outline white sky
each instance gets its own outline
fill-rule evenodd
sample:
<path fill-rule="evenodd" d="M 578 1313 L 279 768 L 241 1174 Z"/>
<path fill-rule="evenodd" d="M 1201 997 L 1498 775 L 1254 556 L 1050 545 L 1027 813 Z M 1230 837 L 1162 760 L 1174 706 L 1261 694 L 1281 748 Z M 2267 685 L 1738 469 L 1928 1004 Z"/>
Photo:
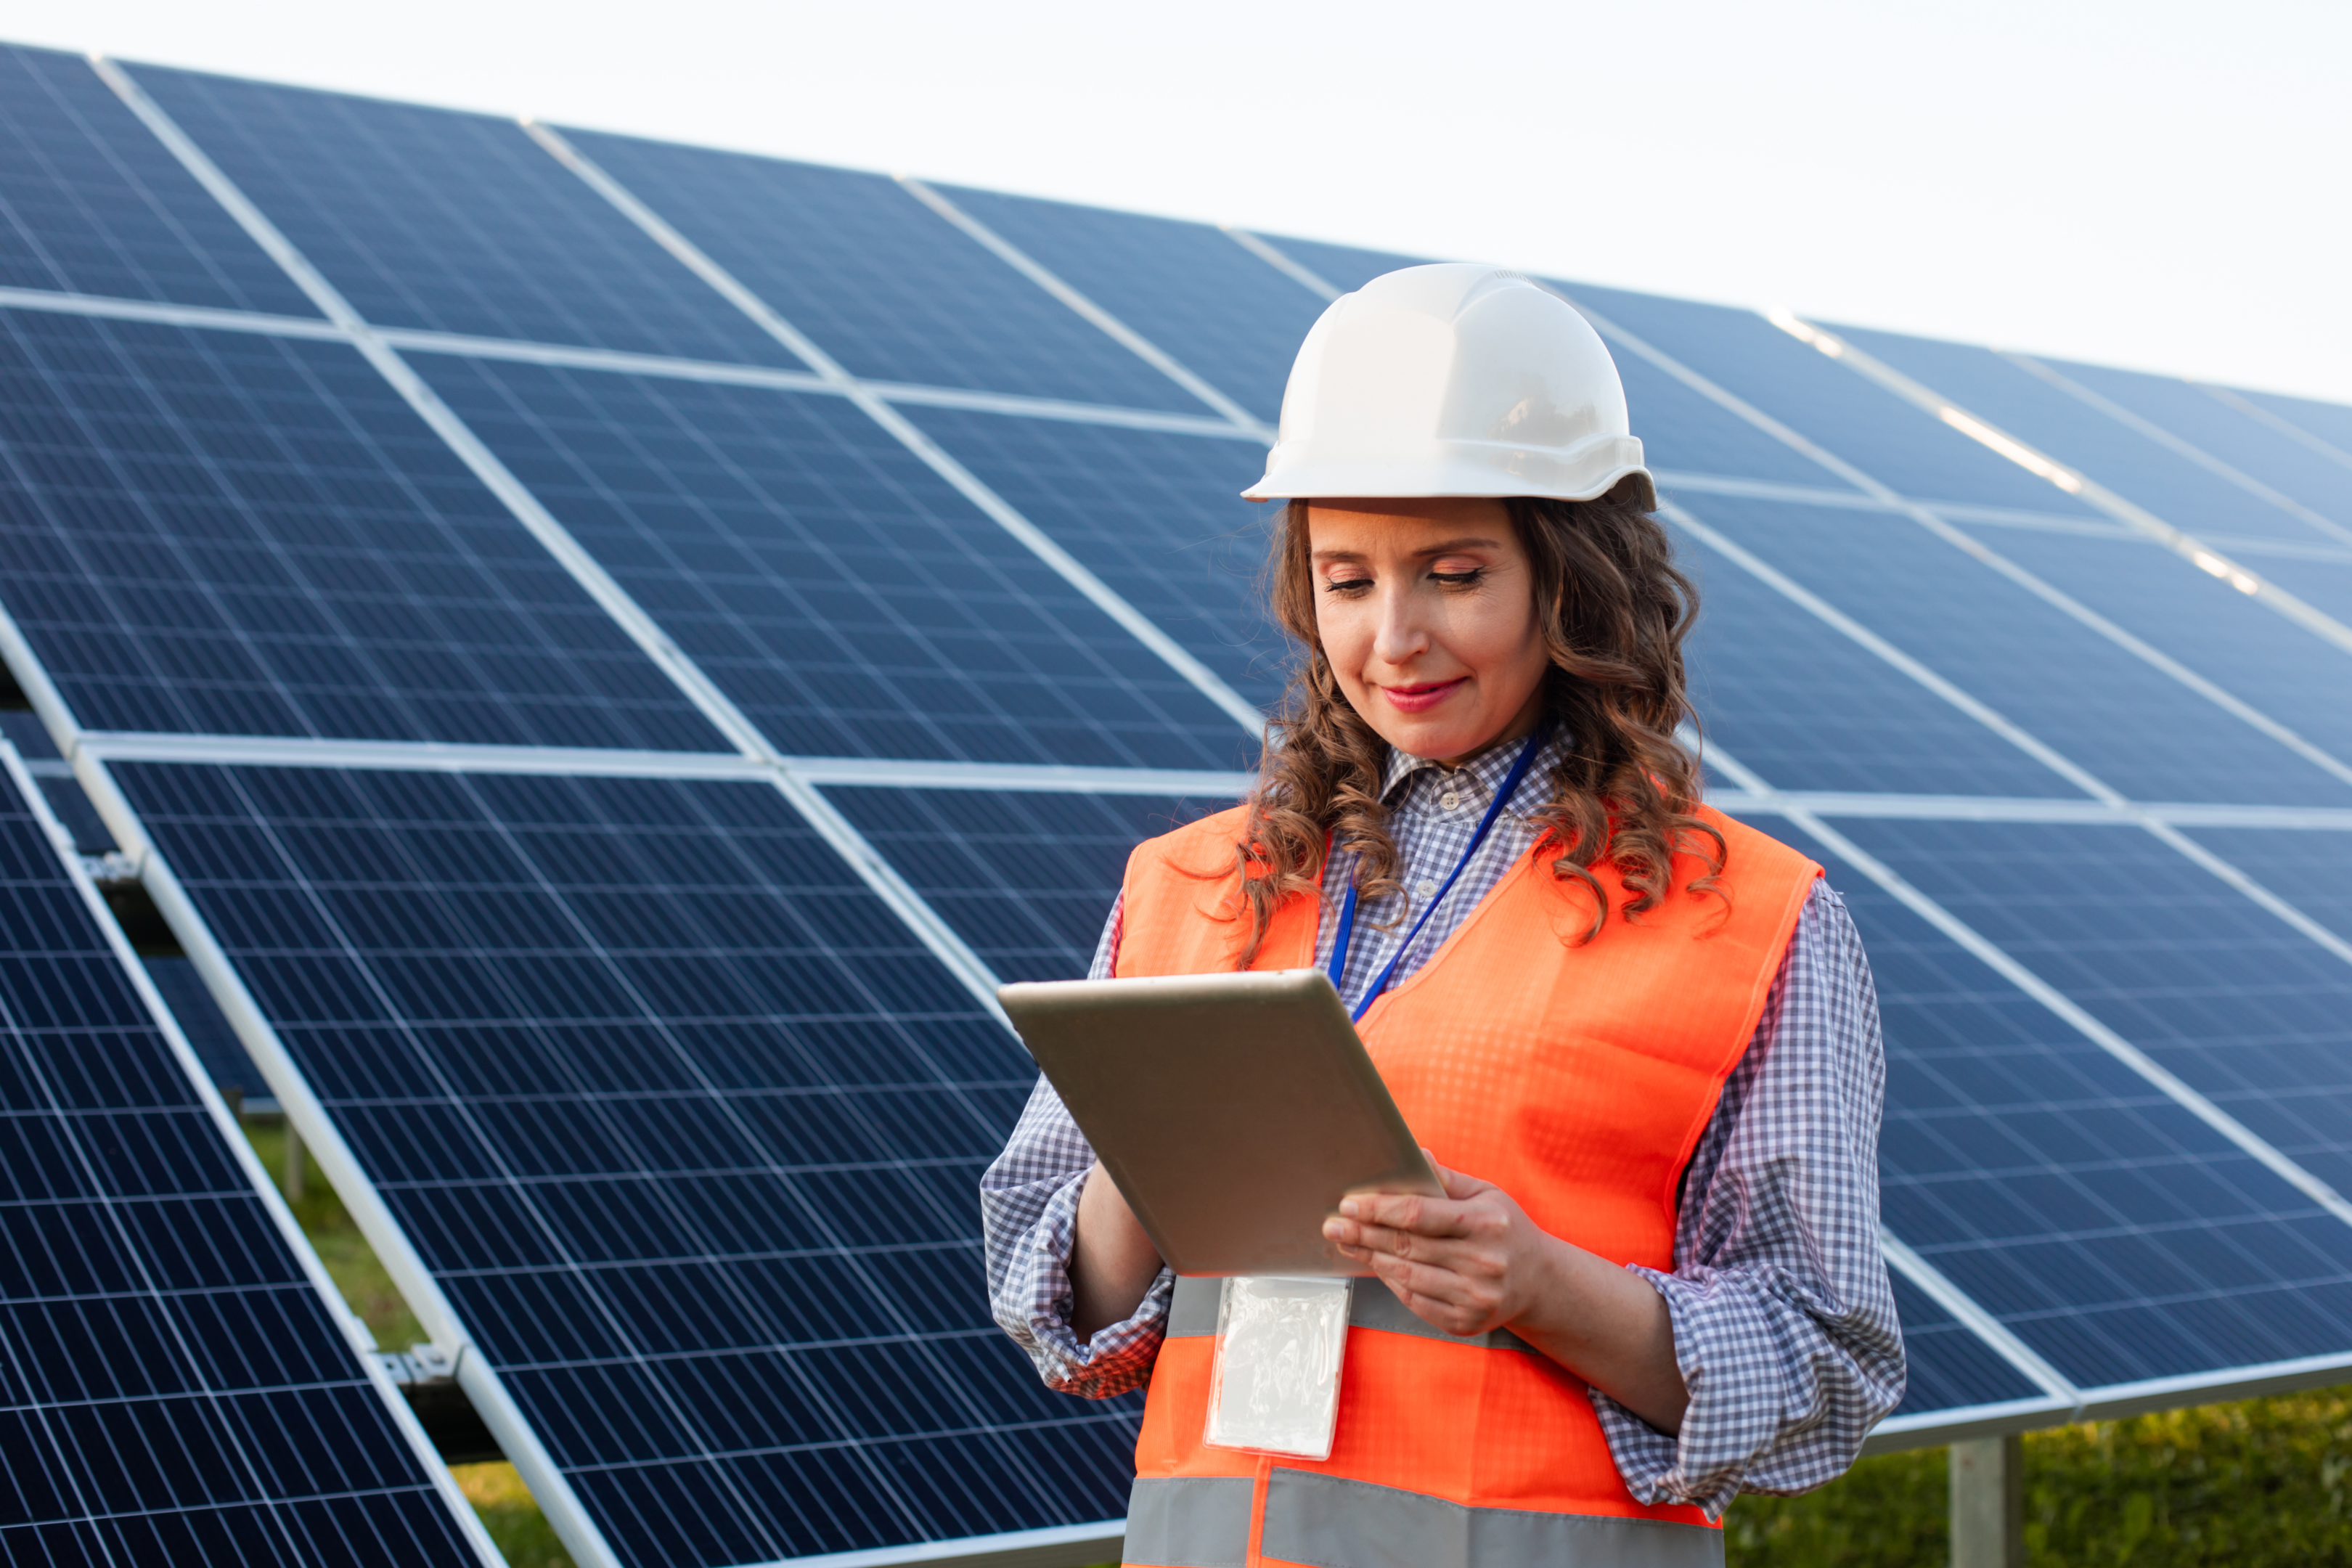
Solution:
<path fill-rule="evenodd" d="M 877 169 L 1442 257 L 1486 258 L 1568 278 L 1701 298 L 2352 401 L 2352 5 L 2341 0 L 1918 0 L 1423 5 L 1198 0 L 1177 4 L 802 2 L 418 0 L 361 6 L 282 0 L 0 0 L 0 37 Z"/>

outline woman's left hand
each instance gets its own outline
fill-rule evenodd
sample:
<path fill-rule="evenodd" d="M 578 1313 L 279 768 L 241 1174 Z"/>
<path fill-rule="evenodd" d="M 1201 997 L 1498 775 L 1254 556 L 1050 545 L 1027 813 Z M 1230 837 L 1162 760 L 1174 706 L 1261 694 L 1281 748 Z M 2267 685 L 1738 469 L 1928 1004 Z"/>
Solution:
<path fill-rule="evenodd" d="M 1663 1299 L 1645 1279 L 1613 1262 L 1540 1229 L 1509 1194 L 1492 1184 L 1438 1165 L 1432 1161 L 1447 1195 L 1442 1199 L 1409 1194 L 1360 1194 L 1342 1200 L 1340 1215 L 1325 1221 L 1324 1233 L 1349 1258 L 1366 1265 L 1417 1316 L 1449 1334 L 1469 1336 L 1507 1327 L 1533 1348 L 1608 1394 L 1668 1436 L 1677 1432 L 1690 1399 L 1676 1356 L 1671 1316 Z"/>
<path fill-rule="evenodd" d="M 1362 1194 L 1342 1200 L 1339 1216 L 1326 1220 L 1323 1232 L 1349 1259 L 1368 1265 L 1410 1310 L 1447 1333 L 1467 1336 L 1486 1332 L 1522 1317 L 1543 1294 L 1562 1242 L 1538 1228 L 1512 1197 L 1496 1185 L 1433 1163 L 1447 1194 L 1444 1199 L 1402 1194 Z"/>

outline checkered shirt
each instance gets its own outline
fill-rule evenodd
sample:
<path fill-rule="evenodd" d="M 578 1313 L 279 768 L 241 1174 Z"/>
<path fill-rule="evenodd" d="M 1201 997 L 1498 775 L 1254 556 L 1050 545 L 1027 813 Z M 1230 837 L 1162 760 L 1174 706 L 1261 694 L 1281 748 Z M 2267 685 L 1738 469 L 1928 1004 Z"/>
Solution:
<path fill-rule="evenodd" d="M 1672 1273 L 1634 1267 L 1666 1301 L 1690 1402 L 1676 1436 L 1666 1436 L 1596 1389 L 1591 1396 L 1617 1466 L 1635 1498 L 1649 1503 L 1695 1503 L 1717 1518 L 1740 1490 L 1796 1493 L 1832 1480 L 1851 1464 L 1869 1429 L 1900 1401 L 1906 1374 L 1899 1327 L 1879 1245 L 1876 1148 L 1885 1073 L 1874 987 L 1858 935 L 1837 893 L 1818 882 L 1804 907 L 1748 1049 L 1730 1076 L 1685 1173 Z M 1078 1199 L 1094 1152 L 1042 1078 L 1003 1152 L 983 1177 L 981 1193 L 994 1315 L 1054 1388 L 1095 1398 L 1124 1393 L 1146 1382 L 1162 1338 L 1174 1276 L 1164 1269 L 1133 1316 L 1079 1342 L 1069 1325 L 1071 1255 Z M 1459 858 L 1519 748 L 1498 746 L 1457 769 L 1392 754 L 1383 786 L 1404 892 L 1360 906 L 1339 991 L 1352 1009 Z M 1428 959 L 1532 843 L 1556 737 L 1398 967 L 1397 984 Z M 1317 960 L 1327 967 L 1350 862 L 1337 853 L 1327 870 Z M 1108 975 L 1121 933 L 1121 910 L 1113 908 L 1092 964 L 1095 977 Z"/>

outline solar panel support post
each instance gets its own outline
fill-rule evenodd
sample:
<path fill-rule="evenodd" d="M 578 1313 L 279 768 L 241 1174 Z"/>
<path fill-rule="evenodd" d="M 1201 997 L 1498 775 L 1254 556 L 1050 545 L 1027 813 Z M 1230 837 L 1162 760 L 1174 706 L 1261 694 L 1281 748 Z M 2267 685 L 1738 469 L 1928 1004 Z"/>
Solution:
<path fill-rule="evenodd" d="M 300 1136 L 291 1121 L 284 1122 L 284 1166 L 282 1181 L 284 1196 L 289 1204 L 302 1201 L 306 1190 L 304 1150 Z"/>
<path fill-rule="evenodd" d="M 1950 1561 L 1953 1568 L 2023 1568 L 2023 1455 L 2021 1436 L 2011 1434 L 1955 1441 L 1949 1447 Z"/>

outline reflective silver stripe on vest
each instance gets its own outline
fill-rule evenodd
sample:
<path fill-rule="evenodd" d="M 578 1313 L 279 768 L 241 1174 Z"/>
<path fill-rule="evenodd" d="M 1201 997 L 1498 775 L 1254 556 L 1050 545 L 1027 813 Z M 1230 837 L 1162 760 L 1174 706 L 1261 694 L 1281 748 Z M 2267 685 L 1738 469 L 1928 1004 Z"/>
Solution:
<path fill-rule="evenodd" d="M 1531 1568 L 1536 1565 L 1583 1568 L 1721 1568 L 1725 1559 L 1722 1531 L 1655 1520 L 1466 1506 L 1406 1490 L 1279 1467 L 1270 1476 L 1261 1549 L 1264 1557 L 1320 1568 Z"/>
<path fill-rule="evenodd" d="M 1413 1314 L 1385 1287 L 1375 1279 L 1362 1279 L 1352 1294 L 1349 1319 L 1351 1327 L 1429 1338 L 1450 1343 L 1537 1353 L 1530 1345 L 1507 1329 L 1472 1337 L 1450 1334 Z M 1217 1330 L 1221 1281 L 1213 1278 L 1178 1277 L 1165 1329 L 1168 1337 L 1213 1336 Z"/>
<path fill-rule="evenodd" d="M 1139 1478 L 1133 1483 L 1122 1560 L 1127 1563 L 1164 1568 L 1245 1568 L 1255 1481 L 1245 1478 Z"/>

